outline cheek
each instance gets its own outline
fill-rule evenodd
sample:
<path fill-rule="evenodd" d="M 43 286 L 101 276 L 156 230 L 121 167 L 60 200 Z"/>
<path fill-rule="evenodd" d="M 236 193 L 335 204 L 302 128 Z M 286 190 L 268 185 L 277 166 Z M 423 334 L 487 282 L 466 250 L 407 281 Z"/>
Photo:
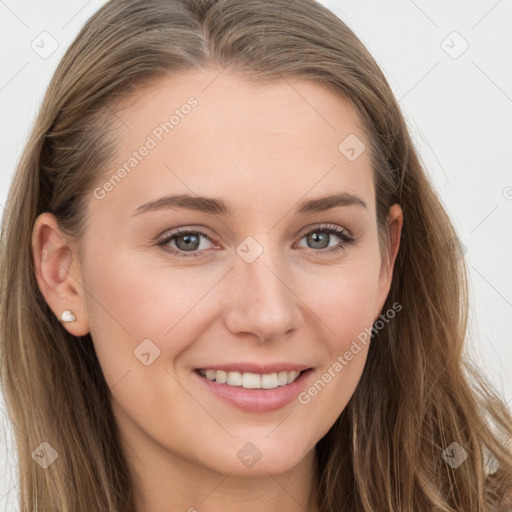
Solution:
<path fill-rule="evenodd" d="M 327 279 L 317 280 L 315 289 L 311 280 L 309 289 L 318 291 L 306 293 L 305 288 L 303 294 L 312 310 L 316 313 L 327 328 L 330 352 L 343 350 L 362 331 L 373 324 L 374 318 L 375 305 L 378 295 L 378 276 L 380 267 L 377 261 L 358 259 L 334 270 L 330 268 Z"/>
<path fill-rule="evenodd" d="M 88 312 L 90 316 L 90 331 L 103 374 L 112 394 L 117 417 L 121 428 L 132 422 L 136 423 L 141 430 L 147 430 L 154 439 L 164 440 L 168 438 L 168 426 L 180 424 L 191 425 L 198 421 L 211 426 L 209 416 L 177 380 L 174 362 L 199 336 L 202 325 L 199 318 L 213 304 L 207 300 L 207 293 L 225 272 L 219 269 L 218 275 L 200 273 L 205 277 L 194 276 L 194 270 L 180 272 L 161 265 L 147 266 L 147 256 L 128 254 L 111 255 L 107 261 L 99 259 L 94 272 L 89 272 L 88 284 L 94 295 L 88 299 Z M 186 428 L 175 431 L 173 446 L 188 447 L 190 431 Z M 214 429 L 203 438 L 211 437 L 212 446 L 219 432 L 214 424 Z"/>
<path fill-rule="evenodd" d="M 324 282 L 316 294 L 309 294 L 307 301 L 313 311 L 317 312 L 323 328 L 323 340 L 325 344 L 322 359 L 310 384 L 298 398 L 298 403 L 308 411 L 308 416 L 321 418 L 321 429 L 324 435 L 346 406 L 358 384 L 364 368 L 371 339 L 371 330 L 374 319 L 374 308 L 378 288 L 379 260 L 375 259 L 353 260 L 337 272 L 331 272 L 331 277 L 328 282 Z"/>
<path fill-rule="evenodd" d="M 198 268 L 171 269 L 164 261 L 147 265 L 148 255 L 125 253 L 111 253 L 108 259 L 96 258 L 93 268 L 87 269 L 86 285 L 90 291 L 87 297 L 87 308 L 89 316 L 91 334 L 108 383 L 115 382 L 132 366 L 138 367 L 142 363 L 136 358 L 140 350 L 149 351 L 151 359 L 157 356 L 154 365 L 172 364 L 173 359 L 186 349 L 200 327 L 198 316 L 212 306 L 206 296 L 226 271 L 221 269 L 202 270 Z"/>

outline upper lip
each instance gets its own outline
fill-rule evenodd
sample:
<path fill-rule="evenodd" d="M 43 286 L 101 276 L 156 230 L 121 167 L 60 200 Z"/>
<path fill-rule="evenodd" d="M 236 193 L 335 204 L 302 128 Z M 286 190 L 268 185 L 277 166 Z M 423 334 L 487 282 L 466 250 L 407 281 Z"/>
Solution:
<path fill-rule="evenodd" d="M 197 370 L 202 369 L 208 369 L 220 371 L 236 371 L 242 373 L 250 373 L 267 374 L 276 373 L 282 371 L 303 371 L 311 368 L 311 366 L 304 365 L 287 362 L 278 363 L 260 364 L 252 362 L 241 362 L 237 363 L 210 364 L 197 368 Z"/>

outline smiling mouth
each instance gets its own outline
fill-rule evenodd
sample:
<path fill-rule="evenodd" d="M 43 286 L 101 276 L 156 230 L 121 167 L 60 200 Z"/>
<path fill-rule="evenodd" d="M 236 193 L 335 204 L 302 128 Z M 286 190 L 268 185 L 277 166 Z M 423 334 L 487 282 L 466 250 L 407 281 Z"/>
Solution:
<path fill-rule="evenodd" d="M 273 389 L 291 384 L 303 373 L 310 370 L 296 371 L 283 371 L 265 374 L 207 369 L 197 369 L 196 372 L 207 379 L 216 383 L 236 387 L 242 387 L 246 389 Z"/>

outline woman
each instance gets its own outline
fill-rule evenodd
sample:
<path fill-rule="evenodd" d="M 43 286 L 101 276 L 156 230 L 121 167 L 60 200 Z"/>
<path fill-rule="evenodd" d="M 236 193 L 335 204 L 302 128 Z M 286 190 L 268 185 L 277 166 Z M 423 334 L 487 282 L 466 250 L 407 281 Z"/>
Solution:
<path fill-rule="evenodd" d="M 342 21 L 313 0 L 273 1 L 112 0 L 87 22 L 56 70 L 13 181 L 2 229 L 1 376 L 8 410 L 15 425 L 19 461 L 21 510 L 86 511 L 243 510 L 372 511 L 510 511 L 512 482 L 511 413 L 485 378 L 463 354 L 467 309 L 465 265 L 455 231 L 425 175 L 390 87 L 368 51 Z"/>

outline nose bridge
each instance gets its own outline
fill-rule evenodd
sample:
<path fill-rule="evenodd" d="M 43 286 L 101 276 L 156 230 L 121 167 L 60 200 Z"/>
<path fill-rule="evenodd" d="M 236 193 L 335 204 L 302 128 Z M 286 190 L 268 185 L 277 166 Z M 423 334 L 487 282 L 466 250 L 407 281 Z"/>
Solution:
<path fill-rule="evenodd" d="M 237 254 L 232 275 L 234 292 L 227 325 L 235 332 L 252 332 L 263 340 L 278 337 L 297 327 L 299 320 L 299 313 L 297 300 L 292 290 L 290 270 L 286 261 L 286 257 L 278 247 L 274 248 L 271 244 L 272 236 L 262 235 L 257 238 L 250 236 L 243 240 L 236 248 Z"/>

